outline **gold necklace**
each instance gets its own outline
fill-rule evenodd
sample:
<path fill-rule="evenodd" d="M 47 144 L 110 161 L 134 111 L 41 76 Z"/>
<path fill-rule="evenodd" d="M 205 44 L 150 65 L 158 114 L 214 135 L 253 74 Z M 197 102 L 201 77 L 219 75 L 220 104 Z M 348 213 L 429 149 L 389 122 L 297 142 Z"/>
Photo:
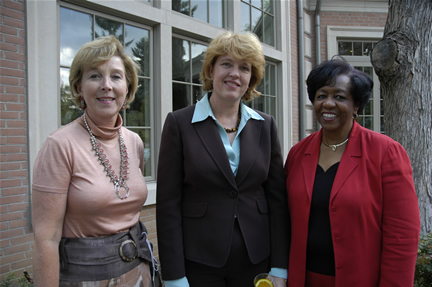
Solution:
<path fill-rule="evenodd" d="M 342 142 L 338 144 L 332 145 L 330 145 L 326 143 L 322 140 L 322 143 L 326 146 L 332 149 L 333 152 L 335 152 L 337 147 L 338 147 L 344 144 L 348 141 L 349 138 L 348 138 Z"/>

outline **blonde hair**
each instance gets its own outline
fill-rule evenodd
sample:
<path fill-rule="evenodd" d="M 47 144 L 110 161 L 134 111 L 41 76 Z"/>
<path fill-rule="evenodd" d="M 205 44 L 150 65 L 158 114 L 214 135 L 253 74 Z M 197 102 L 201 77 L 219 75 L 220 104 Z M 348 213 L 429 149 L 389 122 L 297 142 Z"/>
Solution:
<path fill-rule="evenodd" d="M 219 35 L 211 41 L 206 51 L 203 62 L 202 70 L 200 74 L 200 79 L 203 83 L 203 91 L 209 91 L 213 89 L 213 82 L 210 71 L 219 56 L 230 54 L 236 59 L 245 61 L 251 64 L 252 68 L 252 73 L 248 89 L 242 97 L 242 100 L 249 101 L 261 94 L 257 91 L 255 89 L 264 77 L 265 60 L 261 44 L 258 38 L 255 34 L 249 32 L 245 33 L 235 33 L 228 31 Z"/>
<path fill-rule="evenodd" d="M 113 35 L 109 36 L 100 37 L 83 45 L 76 54 L 71 65 L 69 79 L 73 102 L 80 108 L 80 96 L 76 86 L 81 81 L 83 73 L 88 69 L 96 67 L 114 56 L 118 56 L 122 59 L 125 70 L 127 84 L 128 86 L 128 93 L 126 96 L 126 107 L 129 108 L 129 104 L 133 101 L 138 87 L 138 78 L 137 74 L 140 69 L 139 65 L 128 56 L 120 42 Z"/>

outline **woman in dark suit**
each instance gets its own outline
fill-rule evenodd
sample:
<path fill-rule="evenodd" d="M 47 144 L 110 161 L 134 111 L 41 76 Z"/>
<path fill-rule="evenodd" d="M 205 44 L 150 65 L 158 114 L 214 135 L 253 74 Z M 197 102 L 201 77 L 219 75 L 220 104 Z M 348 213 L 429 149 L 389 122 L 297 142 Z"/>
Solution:
<path fill-rule="evenodd" d="M 356 287 L 404 287 L 413 286 L 416 257 L 420 228 L 419 208 L 413 181 L 411 164 L 406 152 L 400 144 L 386 136 L 361 127 L 355 120 L 369 99 L 373 85 L 368 75 L 354 68 L 342 59 L 335 59 L 324 62 L 312 70 L 307 80 L 309 98 L 313 104 L 316 117 L 323 128 L 301 141 L 290 150 L 285 167 L 292 236 L 290 249 L 288 287 L 312 286 L 317 287 Z"/>
<path fill-rule="evenodd" d="M 214 39 L 207 49 L 201 74 L 204 90 L 209 91 L 197 104 L 168 114 L 162 134 L 157 183 L 157 223 L 158 243 L 162 272 L 166 286 L 219 287 L 231 286 L 251 287 L 255 275 L 272 270 L 272 274 L 286 278 L 287 259 L 288 217 L 283 162 L 274 117 L 251 109 L 242 103 L 260 95 L 255 89 L 263 77 L 265 62 L 261 45 L 256 36 L 250 33 L 240 34 L 225 32 Z M 276 286 L 286 286 L 286 279 L 276 278 Z"/>

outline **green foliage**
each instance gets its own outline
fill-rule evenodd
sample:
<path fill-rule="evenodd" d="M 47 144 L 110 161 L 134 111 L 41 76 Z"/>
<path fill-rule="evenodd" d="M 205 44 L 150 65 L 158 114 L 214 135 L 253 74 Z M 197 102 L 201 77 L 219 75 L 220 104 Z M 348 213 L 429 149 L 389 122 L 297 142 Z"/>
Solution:
<path fill-rule="evenodd" d="M 0 283 L 0 287 L 33 287 L 33 283 L 30 283 L 27 278 L 26 279 L 25 275 L 20 276 L 16 281 L 15 278 L 16 277 L 15 273 L 9 273 L 4 280 Z"/>
<path fill-rule="evenodd" d="M 414 286 L 417 287 L 428 286 L 432 286 L 432 233 L 430 233 L 420 237 L 415 273 L 415 279 Z"/>

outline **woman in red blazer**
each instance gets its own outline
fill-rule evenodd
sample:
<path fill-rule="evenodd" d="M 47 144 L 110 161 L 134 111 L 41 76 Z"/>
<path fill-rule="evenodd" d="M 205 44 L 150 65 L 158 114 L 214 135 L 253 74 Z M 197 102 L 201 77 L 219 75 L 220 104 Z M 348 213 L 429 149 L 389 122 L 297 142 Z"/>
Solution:
<path fill-rule="evenodd" d="M 169 113 L 164 124 L 161 142 L 157 181 L 157 201 L 156 205 L 158 242 L 162 274 L 166 287 L 249 287 L 253 285 L 253 278 L 260 273 L 272 271 L 274 275 L 280 275 L 274 287 L 285 287 L 288 256 L 288 216 L 283 161 L 274 118 L 268 115 L 251 109 L 242 103 L 259 94 L 255 89 L 263 77 L 265 61 L 258 37 L 250 33 L 242 34 L 227 32 L 215 38 L 207 49 L 201 74 L 204 90 L 211 90 L 195 105 Z"/>
<path fill-rule="evenodd" d="M 291 220 L 291 237 L 289 261 L 288 287 L 320 286 L 353 287 L 379 287 L 413 286 L 416 257 L 420 228 L 420 222 L 418 204 L 413 182 L 411 164 L 406 152 L 400 144 L 386 136 L 364 128 L 354 120 L 368 101 L 373 85 L 371 79 L 364 73 L 355 69 L 342 59 L 334 59 L 322 63 L 311 72 L 307 80 L 309 98 L 314 106 L 315 113 L 322 129 L 301 141 L 290 150 L 285 167 L 289 209 Z"/>

